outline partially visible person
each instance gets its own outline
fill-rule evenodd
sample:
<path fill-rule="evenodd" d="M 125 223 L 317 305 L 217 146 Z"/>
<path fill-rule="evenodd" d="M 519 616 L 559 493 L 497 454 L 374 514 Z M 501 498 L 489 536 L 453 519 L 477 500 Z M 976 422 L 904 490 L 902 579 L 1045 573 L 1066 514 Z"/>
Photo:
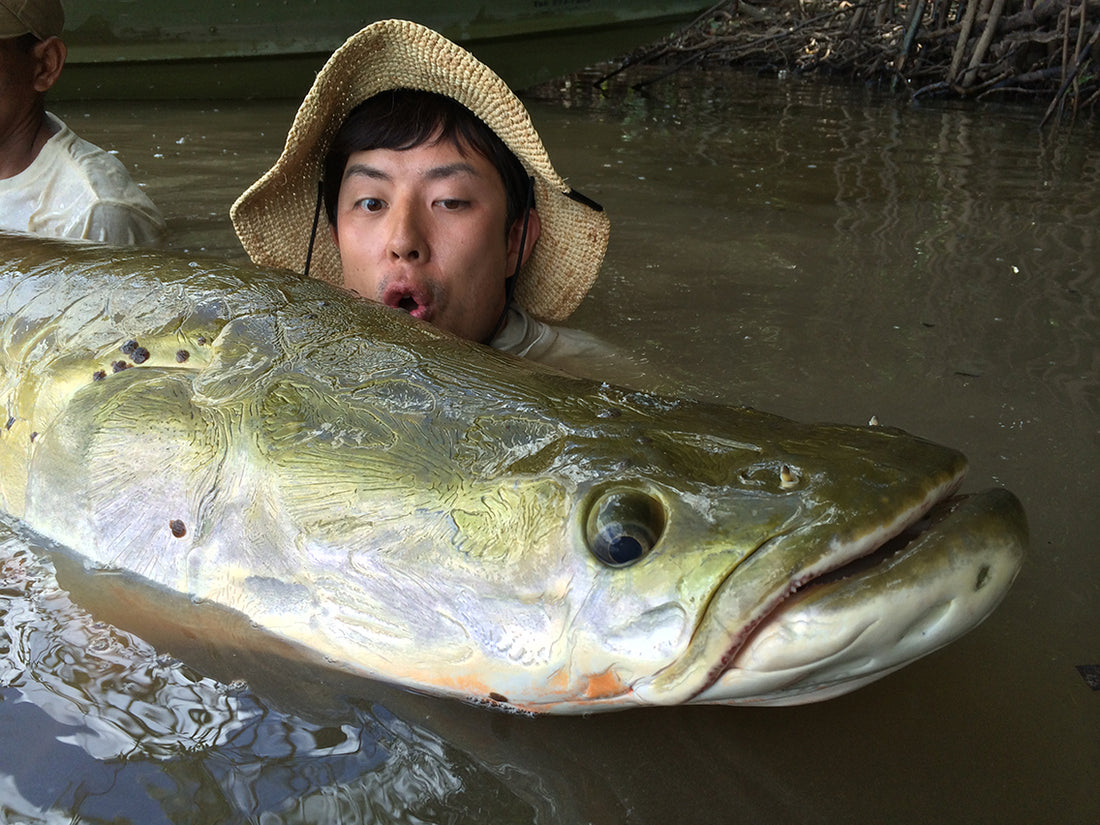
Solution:
<path fill-rule="evenodd" d="M 163 218 L 148 196 L 135 184 L 119 159 L 81 138 L 45 109 L 45 93 L 58 81 L 68 52 L 61 38 L 65 15 L 59 0 L 0 0 L 0 228 L 54 237 L 82 239 L 117 245 L 146 245 L 156 242 L 166 228 Z"/>
<path fill-rule="evenodd" d="M 454 334 L 576 373 L 601 378 L 620 373 L 627 362 L 591 334 L 556 326 L 576 309 L 598 274 L 608 240 L 609 223 L 601 207 L 571 188 L 555 171 L 524 106 L 499 77 L 464 50 L 432 30 L 408 21 L 390 20 L 374 23 L 348 39 L 322 68 L 293 121 L 283 153 L 272 168 L 238 199 L 231 212 L 236 233 L 253 261 L 333 282 L 372 300 L 396 307 Z"/>

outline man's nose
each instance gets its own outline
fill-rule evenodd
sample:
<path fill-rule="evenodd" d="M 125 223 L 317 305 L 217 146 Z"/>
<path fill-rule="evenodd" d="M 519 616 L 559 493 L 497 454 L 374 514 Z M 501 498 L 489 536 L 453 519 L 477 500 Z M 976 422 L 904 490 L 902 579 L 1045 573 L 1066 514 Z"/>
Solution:
<path fill-rule="evenodd" d="M 423 225 L 423 219 L 415 205 L 403 205 L 391 209 L 391 231 L 387 249 L 394 260 L 399 260 L 424 262 L 428 255 L 428 247 Z"/>

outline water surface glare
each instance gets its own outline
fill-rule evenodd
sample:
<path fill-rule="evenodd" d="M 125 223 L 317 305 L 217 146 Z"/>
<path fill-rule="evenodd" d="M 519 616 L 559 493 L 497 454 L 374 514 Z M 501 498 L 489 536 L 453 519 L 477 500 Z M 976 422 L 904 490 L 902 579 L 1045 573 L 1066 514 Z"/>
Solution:
<path fill-rule="evenodd" d="M 1100 820 L 1100 693 L 1089 688 L 1076 666 L 1100 664 L 1100 508 L 1096 507 L 1100 435 L 1100 124 L 1086 123 L 1067 133 L 1038 133 L 1036 109 L 896 104 L 859 89 L 711 73 L 681 75 L 641 93 L 615 89 L 605 97 L 577 82 L 559 96 L 531 95 L 532 114 L 559 171 L 610 211 L 614 232 L 604 273 L 572 321 L 629 351 L 651 367 L 654 383 L 688 394 L 742 403 L 801 419 L 864 423 L 871 417 L 958 448 L 972 459 L 968 489 L 1005 485 L 1023 499 L 1032 527 L 1032 551 L 1012 592 L 985 624 L 955 644 L 867 688 L 828 703 L 789 709 L 678 708 L 563 719 L 526 719 L 412 695 L 286 660 L 241 626 L 206 633 L 189 608 L 106 595 L 39 545 L 0 524 L 0 822 L 414 822 L 573 823 L 1092 822 Z M 277 157 L 296 101 L 237 103 L 63 103 L 53 109 L 82 135 L 117 152 L 169 219 L 168 245 L 198 255 L 244 259 L 227 220 L 228 205 Z"/>

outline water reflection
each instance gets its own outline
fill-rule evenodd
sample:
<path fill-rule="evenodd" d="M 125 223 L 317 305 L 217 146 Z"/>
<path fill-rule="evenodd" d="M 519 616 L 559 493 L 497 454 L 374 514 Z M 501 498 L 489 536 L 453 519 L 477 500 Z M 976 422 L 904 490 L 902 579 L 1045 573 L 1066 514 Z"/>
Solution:
<path fill-rule="evenodd" d="M 504 789 L 501 779 L 421 725 L 404 721 L 384 706 L 360 697 L 331 714 L 302 714 L 280 708 L 256 694 L 242 681 L 223 684 L 156 650 L 145 640 L 96 618 L 74 603 L 59 585 L 45 546 L 0 525 L 0 730 L 35 732 L 34 740 L 16 748 L 6 736 L 0 766 L 5 782 L 0 809 L 21 817 L 49 819 L 51 812 L 83 821 L 186 822 L 327 822 L 413 822 L 451 820 L 473 807 L 485 806 L 516 822 L 534 821 L 540 807 L 553 815 L 555 805 L 547 800 L 524 801 L 523 794 L 540 791 L 515 769 L 507 772 L 512 789 Z"/>
<path fill-rule="evenodd" d="M 609 281 L 621 281 L 609 306 L 637 306 L 639 302 L 668 300 L 686 335 L 670 350 L 695 353 L 698 337 L 717 339 L 697 318 L 721 314 L 698 297 L 717 298 L 739 330 L 751 331 L 746 360 L 750 369 L 778 351 L 793 361 L 803 358 L 807 344 L 826 346 L 838 365 L 883 360 L 860 343 L 881 338 L 860 325 L 887 317 L 904 327 L 889 343 L 900 359 L 916 357 L 969 375 L 982 374 L 982 350 L 992 339 L 1034 370 L 1040 356 L 1047 362 L 1038 378 L 1065 403 L 1083 411 L 1095 411 L 1096 274 L 1100 176 L 1094 131 L 1040 135 L 1031 109 L 1002 107 L 992 117 L 987 109 L 909 107 L 865 91 L 803 83 L 732 86 L 730 76 L 719 72 L 664 90 L 660 83 L 643 93 L 617 90 L 605 95 L 582 82 L 568 87 L 572 108 L 596 109 L 615 121 L 620 137 L 611 150 L 613 175 L 599 175 L 615 217 Z M 852 319 L 852 299 L 858 299 L 866 319 Z M 1033 350 L 1039 340 L 1050 348 L 1041 354 Z M 685 381 L 701 363 L 689 362 Z"/>

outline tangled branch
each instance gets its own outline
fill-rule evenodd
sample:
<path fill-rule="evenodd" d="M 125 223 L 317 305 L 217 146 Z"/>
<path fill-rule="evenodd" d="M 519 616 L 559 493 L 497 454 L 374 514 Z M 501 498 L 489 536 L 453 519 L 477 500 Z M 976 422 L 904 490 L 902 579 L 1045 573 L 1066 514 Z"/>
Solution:
<path fill-rule="evenodd" d="M 677 34 L 629 57 L 603 80 L 641 64 L 662 64 L 667 70 L 636 85 L 649 85 L 688 65 L 738 65 L 779 72 L 826 73 L 889 83 L 892 89 L 902 88 L 915 98 L 948 95 L 979 100 L 997 95 L 1029 96 L 1049 101 L 1044 121 L 1094 107 L 1100 98 L 1100 0 L 763 0 L 756 4 L 735 0 L 719 3 Z"/>

